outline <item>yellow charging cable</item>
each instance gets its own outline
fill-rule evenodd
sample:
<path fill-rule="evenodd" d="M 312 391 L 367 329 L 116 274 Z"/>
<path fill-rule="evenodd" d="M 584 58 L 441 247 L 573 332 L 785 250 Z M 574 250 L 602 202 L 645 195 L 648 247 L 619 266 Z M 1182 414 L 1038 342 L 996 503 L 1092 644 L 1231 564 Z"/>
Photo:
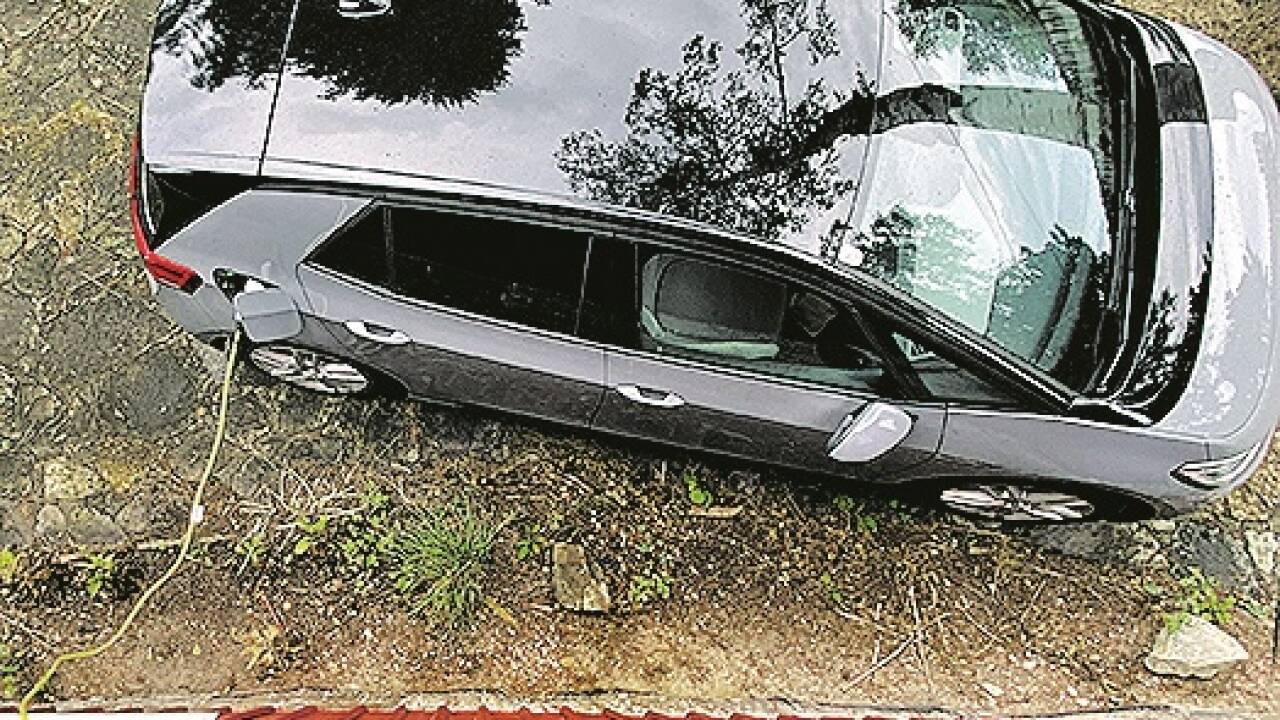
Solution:
<path fill-rule="evenodd" d="M 219 411 L 215 436 L 202 474 L 199 480 L 193 499 L 186 529 L 182 538 L 178 555 L 166 572 L 144 591 L 116 631 L 100 645 L 58 656 L 19 703 L 19 720 L 29 720 L 29 710 L 36 697 L 43 691 L 62 665 L 68 662 L 88 659 L 101 655 L 119 642 L 155 594 L 175 576 L 187 558 L 194 538 L 197 525 L 201 522 L 203 514 L 203 497 L 214 468 L 226 430 L 230 391 L 241 333 L 237 330 L 233 335 L 228 351 L 220 397 Z"/>

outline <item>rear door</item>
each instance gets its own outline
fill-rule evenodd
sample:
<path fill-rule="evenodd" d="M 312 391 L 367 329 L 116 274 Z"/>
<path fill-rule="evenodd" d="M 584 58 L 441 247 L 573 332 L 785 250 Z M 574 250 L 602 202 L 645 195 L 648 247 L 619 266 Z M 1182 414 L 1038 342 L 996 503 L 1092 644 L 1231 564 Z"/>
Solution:
<path fill-rule="evenodd" d="M 599 429 L 765 462 L 866 479 L 889 479 L 930 460 L 939 448 L 945 416 L 944 404 L 904 400 L 903 382 L 886 354 L 895 339 L 822 291 L 716 257 L 636 243 L 596 239 L 584 300 L 581 333 L 609 344 L 606 379 L 608 388 L 593 425 Z M 886 400 L 906 411 L 914 420 L 910 433 L 896 448 L 870 463 L 846 464 L 828 458 L 828 441 L 844 419 L 875 400 Z"/>
<path fill-rule="evenodd" d="M 432 400 L 492 407 L 575 425 L 587 425 L 603 391 L 604 351 L 573 337 L 589 236 L 551 224 L 414 206 L 376 205 L 319 248 L 300 267 L 300 278 L 311 304 L 338 342 L 359 360 L 406 382 L 412 394 Z"/>

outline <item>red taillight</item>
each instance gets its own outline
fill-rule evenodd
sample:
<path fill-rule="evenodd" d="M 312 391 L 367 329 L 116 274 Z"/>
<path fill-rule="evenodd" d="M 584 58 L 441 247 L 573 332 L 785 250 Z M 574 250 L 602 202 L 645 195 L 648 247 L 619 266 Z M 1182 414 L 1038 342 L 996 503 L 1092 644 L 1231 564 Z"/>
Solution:
<path fill-rule="evenodd" d="M 162 256 L 151 250 L 148 234 L 142 218 L 140 183 L 141 179 L 140 152 L 139 137 L 134 135 L 128 182 L 128 188 L 131 222 L 136 246 L 144 262 L 144 266 L 149 274 L 158 282 L 171 286 L 189 294 L 195 292 L 202 283 L 202 279 L 193 269 Z"/>
<path fill-rule="evenodd" d="M 144 265 L 146 269 L 157 282 L 172 286 L 189 294 L 195 292 L 202 283 L 200 276 L 192 269 L 155 253 L 150 253 L 143 256 Z"/>

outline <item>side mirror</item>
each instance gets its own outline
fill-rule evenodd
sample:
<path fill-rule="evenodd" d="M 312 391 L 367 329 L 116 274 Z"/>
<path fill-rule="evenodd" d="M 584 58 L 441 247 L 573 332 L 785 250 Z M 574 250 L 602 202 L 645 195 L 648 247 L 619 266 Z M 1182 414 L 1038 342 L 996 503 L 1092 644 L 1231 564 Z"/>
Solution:
<path fill-rule="evenodd" d="M 828 453 L 830 458 L 839 462 L 866 462 L 876 459 L 896 447 L 909 433 L 913 425 L 913 420 L 906 412 L 892 405 L 881 402 L 872 402 L 845 417 L 828 442 Z"/>
<path fill-rule="evenodd" d="M 277 288 L 263 288 L 242 292 L 234 297 L 233 304 L 235 316 L 249 339 L 258 344 L 286 339 L 296 336 L 302 329 L 302 320 L 299 310 L 290 296 L 284 291 Z"/>

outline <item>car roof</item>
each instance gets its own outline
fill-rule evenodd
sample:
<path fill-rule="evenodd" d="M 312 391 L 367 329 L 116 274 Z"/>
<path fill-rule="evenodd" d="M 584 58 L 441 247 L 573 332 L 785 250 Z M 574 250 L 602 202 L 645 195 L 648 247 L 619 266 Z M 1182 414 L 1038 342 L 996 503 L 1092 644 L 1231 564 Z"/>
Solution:
<path fill-rule="evenodd" d="M 142 114 L 143 153 L 152 166 L 271 176 L 310 164 L 386 174 L 402 187 L 412 178 L 466 182 L 479 194 L 509 190 L 644 208 L 770 239 L 783 224 L 796 224 L 829 208 L 839 198 L 835 172 L 856 177 L 865 158 L 865 143 L 846 143 L 818 174 L 798 178 L 815 187 L 797 194 L 777 187 L 765 203 L 742 197 L 743 169 L 756 153 L 780 146 L 786 129 L 773 126 L 812 121 L 823 97 L 847 92 L 855 83 L 873 84 L 878 63 L 882 0 L 810 4 L 780 20 L 791 37 L 776 58 L 760 48 L 769 3 L 758 0 L 652 0 L 642 3 L 547 0 L 393 0 L 388 15 L 355 19 L 342 17 L 337 0 L 278 0 L 249 4 L 180 0 L 163 4 L 157 23 Z M 680 132 L 683 151 L 704 145 L 706 166 L 718 164 L 725 190 L 698 199 L 678 191 L 698 185 L 674 177 L 670 199 L 621 197 L 614 190 L 651 161 L 623 148 L 622 138 L 638 138 L 641 154 L 652 151 L 660 135 Z M 763 65 L 782 62 L 787 101 L 779 103 Z M 641 125 L 670 120 L 647 141 Z M 785 106 L 795 119 L 783 124 L 773 116 Z M 606 168 L 598 151 L 610 153 L 617 162 Z M 677 174 L 692 168 L 679 163 L 667 169 Z"/>
<path fill-rule="evenodd" d="M 905 102 L 917 102 L 910 88 L 944 82 L 920 71 L 919 51 L 896 32 L 934 11 L 926 0 L 772 3 L 765 0 L 651 0 L 645 3 L 554 0 L 391 0 L 388 14 L 356 19 L 342 17 L 337 0 L 267 0 L 249 4 L 175 0 L 161 5 L 142 111 L 143 156 L 153 169 L 220 171 L 273 178 L 472 196 L 588 212 L 751 244 L 780 241 L 796 250 L 789 254 L 851 276 L 839 252 L 859 201 L 875 198 L 861 186 L 890 169 L 875 161 L 908 144 L 879 127 L 876 103 L 906 87 Z M 1010 147 L 1048 168 L 1067 166 L 1059 156 L 1082 150 L 1018 129 L 974 127 L 965 131 L 1010 137 L 985 158 L 951 128 L 933 132 L 938 139 L 910 140 L 916 148 L 951 143 L 955 168 L 1005 169 Z M 979 83 L 1000 87 L 1010 80 L 997 71 Z M 1005 175 L 977 173 L 984 189 Z M 987 189 L 979 211 L 999 209 Z M 1005 0 L 972 0 L 971 5 L 1000 7 Z M 990 224 L 1009 233 L 1000 212 Z M 925 305 L 904 294 L 899 300 L 919 309 Z"/>

